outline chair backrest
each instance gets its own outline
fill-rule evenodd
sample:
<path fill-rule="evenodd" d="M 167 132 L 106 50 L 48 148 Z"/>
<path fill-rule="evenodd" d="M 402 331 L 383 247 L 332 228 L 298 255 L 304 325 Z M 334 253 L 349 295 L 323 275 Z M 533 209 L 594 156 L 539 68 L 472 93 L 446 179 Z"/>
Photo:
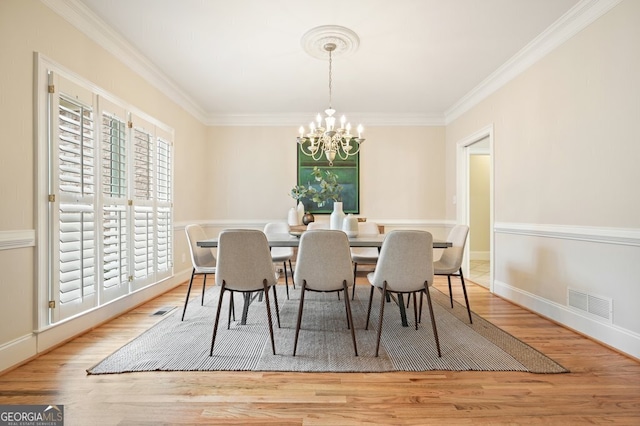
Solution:
<path fill-rule="evenodd" d="M 204 247 L 198 247 L 197 242 L 208 238 L 201 226 L 196 224 L 190 224 L 185 227 L 185 230 L 189 247 L 192 264 L 194 268 L 207 267 L 216 267 L 216 259 L 211 249 Z"/>
<path fill-rule="evenodd" d="M 380 234 L 378 224 L 374 222 L 358 222 L 358 236 L 365 236 L 378 235 Z M 378 249 L 369 247 L 356 247 L 351 249 L 352 256 L 364 257 L 368 257 L 374 259 L 378 257 Z"/>
<path fill-rule="evenodd" d="M 386 280 L 388 290 L 399 291 L 414 291 L 424 288 L 424 282 L 432 285 L 434 276 L 433 259 L 433 236 L 427 231 L 395 230 L 388 233 L 384 239 L 380 254 L 372 280 L 372 284 L 381 287 Z"/>
<path fill-rule="evenodd" d="M 310 222 L 307 226 L 307 230 L 327 229 L 329 229 L 330 225 L 330 223 L 328 222 Z"/>
<path fill-rule="evenodd" d="M 350 287 L 354 283 L 353 279 L 352 262 L 348 238 L 344 232 L 337 230 L 308 230 L 301 235 L 298 251 L 294 276 L 294 281 L 300 285 L 306 280 L 308 289 L 327 291 L 342 289 L 344 279 Z"/>
<path fill-rule="evenodd" d="M 290 229 L 289 225 L 285 222 L 270 222 L 265 225 L 264 229 L 264 233 L 268 235 L 269 234 L 283 234 L 289 233 Z"/>
<path fill-rule="evenodd" d="M 264 232 L 266 235 L 273 234 L 287 234 L 290 230 L 290 226 L 285 222 L 270 222 L 265 225 Z M 292 247 L 275 247 L 271 248 L 271 252 L 272 256 L 293 256 L 294 251 Z"/>
<path fill-rule="evenodd" d="M 269 286 L 277 284 L 275 271 L 267 239 L 264 233 L 258 230 L 236 229 L 222 231 L 219 235 L 218 245 L 217 270 L 215 277 L 217 285 L 221 285 L 224 279 L 227 289 L 239 291 L 255 291 L 263 288 L 263 280 L 266 279 Z"/>
<path fill-rule="evenodd" d="M 374 222 L 370 222 L 364 221 L 366 222 L 358 222 L 358 235 L 378 235 L 380 234 L 378 224 Z"/>
<path fill-rule="evenodd" d="M 464 253 L 464 249 L 469 231 L 469 227 L 465 225 L 457 225 L 452 228 L 449 234 L 447 241 L 452 243 L 452 247 L 445 249 L 444 250 L 439 260 L 439 264 L 446 269 L 457 270 L 461 267 Z"/>

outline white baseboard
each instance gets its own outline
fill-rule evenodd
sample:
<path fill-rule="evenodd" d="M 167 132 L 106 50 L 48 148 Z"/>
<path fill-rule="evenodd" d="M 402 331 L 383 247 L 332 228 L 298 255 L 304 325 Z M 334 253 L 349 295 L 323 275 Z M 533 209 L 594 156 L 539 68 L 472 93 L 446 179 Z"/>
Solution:
<path fill-rule="evenodd" d="M 0 373 L 26 361 L 91 329 L 130 310 L 135 307 L 148 301 L 174 288 L 190 278 L 191 268 L 182 271 L 165 280 L 149 286 L 77 317 L 61 323 L 19 338 L 0 346 Z"/>
<path fill-rule="evenodd" d="M 494 280 L 493 292 L 502 297 L 567 327 L 635 358 L 640 360 L 640 334 L 581 314 L 567 307 L 522 290 L 500 281 Z"/>
<path fill-rule="evenodd" d="M 471 251 L 470 254 L 470 260 L 490 261 L 490 251 Z"/>
<path fill-rule="evenodd" d="M 35 334 L 28 334 L 5 344 L 0 347 L 0 373 L 34 356 L 37 352 L 37 340 Z"/>

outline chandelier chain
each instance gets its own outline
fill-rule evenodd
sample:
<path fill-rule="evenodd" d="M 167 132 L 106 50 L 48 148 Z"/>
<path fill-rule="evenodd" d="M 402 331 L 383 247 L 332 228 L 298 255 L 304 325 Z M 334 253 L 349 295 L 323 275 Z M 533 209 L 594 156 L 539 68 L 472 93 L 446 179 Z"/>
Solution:
<path fill-rule="evenodd" d="M 332 52 L 333 51 L 329 50 L 329 107 L 331 110 L 332 106 Z"/>

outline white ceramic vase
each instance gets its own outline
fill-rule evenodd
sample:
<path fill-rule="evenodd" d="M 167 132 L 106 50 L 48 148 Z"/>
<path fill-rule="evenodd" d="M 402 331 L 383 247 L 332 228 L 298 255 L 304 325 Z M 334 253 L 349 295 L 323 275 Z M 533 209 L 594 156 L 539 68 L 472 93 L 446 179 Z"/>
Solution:
<path fill-rule="evenodd" d="M 333 211 L 330 216 L 330 229 L 335 230 L 341 230 L 345 214 L 343 211 L 343 202 L 334 202 Z"/>
<path fill-rule="evenodd" d="M 296 209 L 297 211 L 298 221 L 297 225 L 301 225 L 303 223 L 302 221 L 303 217 L 305 214 L 305 208 L 303 203 L 302 202 L 298 202 Z"/>
<path fill-rule="evenodd" d="M 298 220 L 298 215 L 296 209 L 297 208 L 291 207 L 288 213 L 287 222 L 290 226 L 295 226 L 299 225 Z"/>
<path fill-rule="evenodd" d="M 348 237 L 357 237 L 359 229 L 358 228 L 358 218 L 352 215 L 353 214 L 349 214 L 344 217 L 343 223 L 342 230 L 346 233 Z"/>

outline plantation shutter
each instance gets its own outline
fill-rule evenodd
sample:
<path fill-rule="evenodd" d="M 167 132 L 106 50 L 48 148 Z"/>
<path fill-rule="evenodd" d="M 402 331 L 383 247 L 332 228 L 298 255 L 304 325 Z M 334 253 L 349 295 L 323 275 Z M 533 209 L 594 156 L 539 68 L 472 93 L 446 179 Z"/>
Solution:
<path fill-rule="evenodd" d="M 100 97 L 98 101 L 100 112 L 101 155 L 100 159 L 101 169 L 101 191 L 102 257 L 102 292 L 101 303 L 107 302 L 127 293 L 129 285 L 128 236 L 128 180 L 127 114 L 124 108 Z"/>
<path fill-rule="evenodd" d="M 52 131 L 53 138 L 50 194 L 54 196 L 51 207 L 51 255 L 53 259 L 53 277 L 55 284 L 51 288 L 50 300 L 57 301 L 51 315 L 56 320 L 64 319 L 91 308 L 97 304 L 96 249 L 96 219 L 94 211 L 96 178 L 96 147 L 94 113 L 94 97 L 90 92 L 62 77 L 50 73 L 50 82 L 56 91 L 51 95 Z"/>
<path fill-rule="evenodd" d="M 172 147 L 170 135 L 160 129 L 156 129 L 157 189 L 156 209 L 157 235 L 157 279 L 168 277 L 172 274 L 173 266 L 173 231 L 172 208 Z"/>
<path fill-rule="evenodd" d="M 144 287 L 154 281 L 156 265 L 155 258 L 155 235 L 156 231 L 155 208 L 155 149 L 155 130 L 154 126 L 133 114 L 131 118 L 132 124 L 131 134 L 133 154 L 133 213 L 134 217 L 133 230 L 133 288 L 136 289 Z"/>

